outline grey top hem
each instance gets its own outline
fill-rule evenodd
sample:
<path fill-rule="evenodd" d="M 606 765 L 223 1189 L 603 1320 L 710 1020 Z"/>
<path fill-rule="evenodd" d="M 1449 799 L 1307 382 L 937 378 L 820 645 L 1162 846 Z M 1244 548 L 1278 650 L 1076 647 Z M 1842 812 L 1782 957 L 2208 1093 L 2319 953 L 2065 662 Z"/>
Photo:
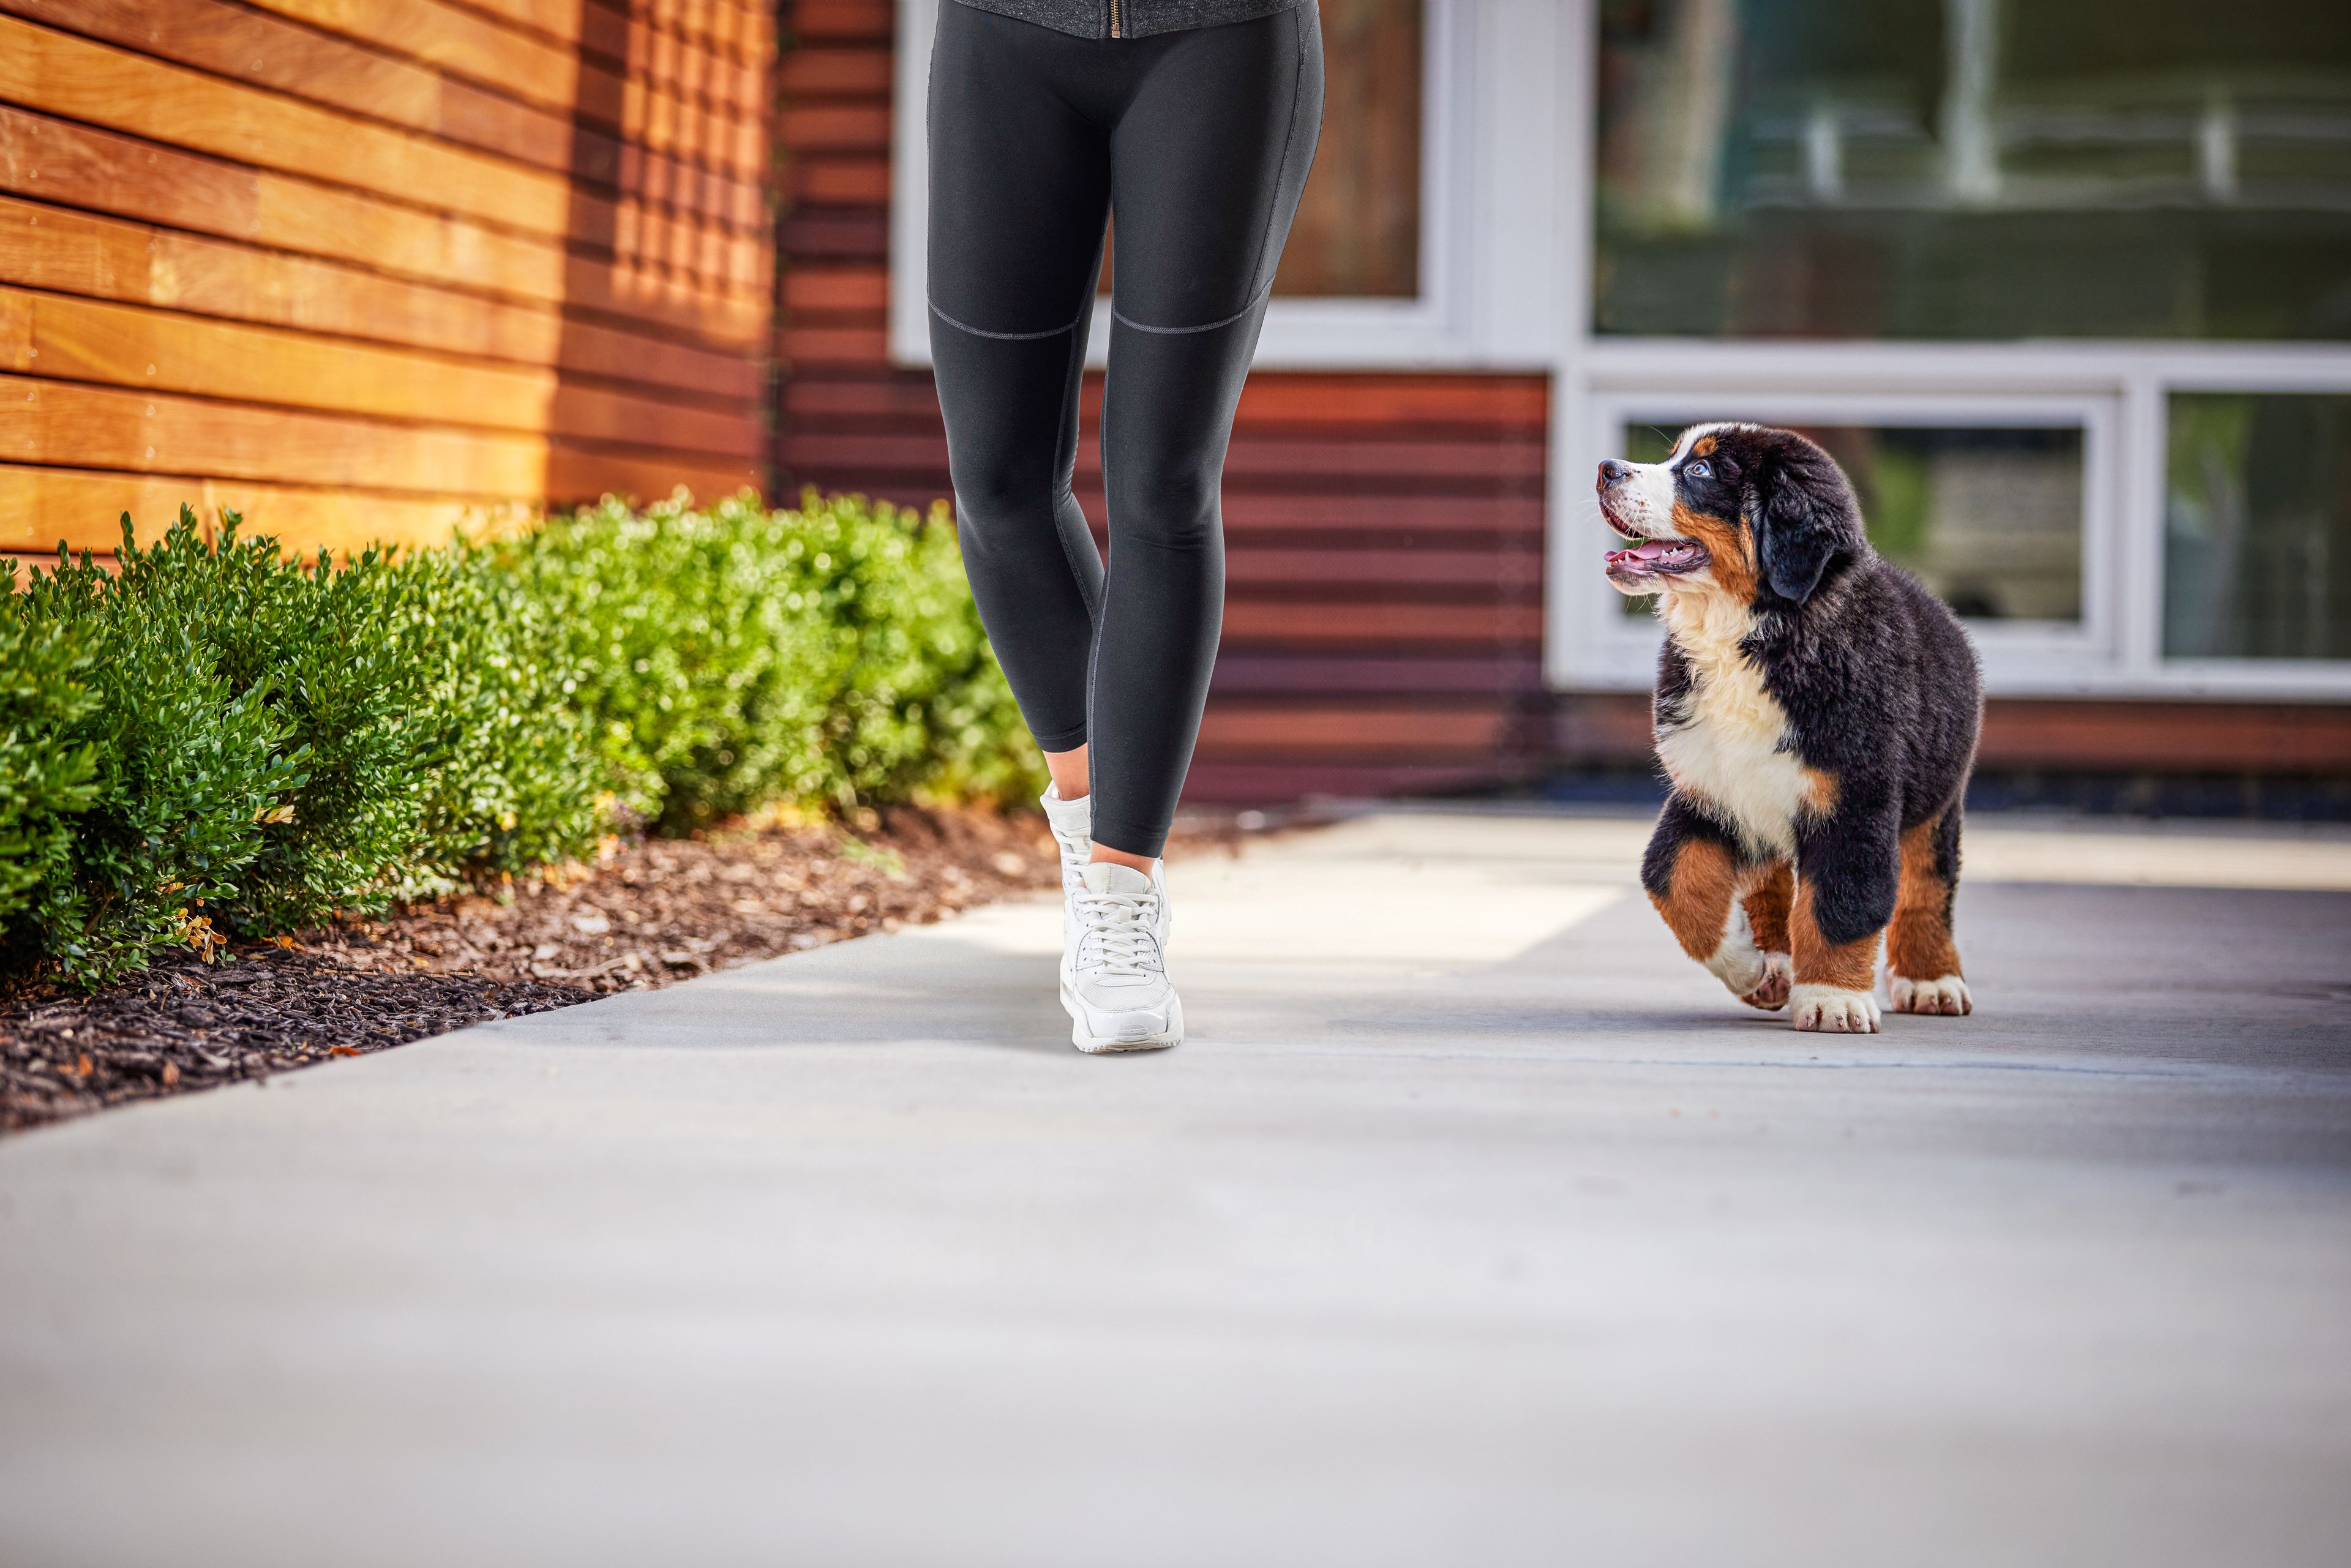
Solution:
<path fill-rule="evenodd" d="M 1290 9 L 1307 0 L 1118 0 L 1121 37 L 1139 37 L 1174 31 L 1252 20 Z M 1076 37 L 1101 39 L 1110 38 L 1111 0 L 957 0 L 974 8 L 1019 19 Z"/>

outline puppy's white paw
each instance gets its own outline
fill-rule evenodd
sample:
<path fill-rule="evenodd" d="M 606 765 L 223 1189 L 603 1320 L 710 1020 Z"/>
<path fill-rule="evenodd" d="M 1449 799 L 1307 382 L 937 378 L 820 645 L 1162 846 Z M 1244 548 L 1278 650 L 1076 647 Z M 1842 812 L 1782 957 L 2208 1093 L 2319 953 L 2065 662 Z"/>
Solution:
<path fill-rule="evenodd" d="M 1972 1012 L 1971 994 L 1964 981 L 1956 975 L 1928 980 L 1914 980 L 1896 975 L 1888 975 L 1888 990 L 1891 1008 L 1894 1011 L 1929 1015 L 1959 1016 Z"/>
<path fill-rule="evenodd" d="M 1744 909 L 1734 901 L 1727 919 L 1724 935 L 1714 954 L 1703 961 L 1706 968 L 1722 981 L 1733 995 L 1744 998 L 1766 980 L 1769 971 L 1767 956 L 1756 945 Z"/>
<path fill-rule="evenodd" d="M 1750 946 L 1737 950 L 1726 946 L 1705 962 L 1705 968 L 1717 976 L 1734 995 L 1743 996 L 1763 982 L 1768 973 L 1767 956 Z"/>
<path fill-rule="evenodd" d="M 1792 1022 L 1796 1030 L 1824 1032 L 1878 1033 L 1880 1015 L 1876 998 L 1870 992 L 1815 984 L 1795 984 L 1792 991 Z"/>
<path fill-rule="evenodd" d="M 1790 955 L 1777 952 L 1763 954 L 1764 967 L 1762 977 L 1751 989 L 1740 995 L 1740 999 L 1749 1005 L 1765 1010 L 1776 1010 L 1787 1003 L 1792 985 L 1792 962 Z"/>

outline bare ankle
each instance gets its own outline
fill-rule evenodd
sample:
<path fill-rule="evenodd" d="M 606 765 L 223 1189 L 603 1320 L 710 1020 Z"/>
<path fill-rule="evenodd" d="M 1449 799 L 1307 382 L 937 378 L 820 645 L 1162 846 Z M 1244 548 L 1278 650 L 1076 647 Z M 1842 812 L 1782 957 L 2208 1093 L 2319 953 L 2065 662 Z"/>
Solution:
<path fill-rule="evenodd" d="M 1067 802 L 1085 799 L 1090 792 L 1090 772 L 1088 746 L 1081 744 L 1073 749 L 1061 752 L 1046 751 L 1044 755 L 1055 793 L 1061 800 Z"/>
<path fill-rule="evenodd" d="M 1108 847 L 1096 841 L 1092 846 L 1090 863 L 1111 863 L 1127 866 L 1148 875 L 1153 873 L 1157 857 L 1137 855 Z"/>

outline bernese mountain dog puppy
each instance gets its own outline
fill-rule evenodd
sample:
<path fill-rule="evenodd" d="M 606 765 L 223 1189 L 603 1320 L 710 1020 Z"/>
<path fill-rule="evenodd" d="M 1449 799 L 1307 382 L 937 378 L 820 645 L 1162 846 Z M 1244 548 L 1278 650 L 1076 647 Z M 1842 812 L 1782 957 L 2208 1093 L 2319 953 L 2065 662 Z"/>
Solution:
<path fill-rule="evenodd" d="M 1790 1009 L 1797 1030 L 1876 1033 L 1880 1024 L 1874 980 L 1881 935 L 1886 937 L 1889 1001 L 1896 1011 L 1958 1016 L 1973 1008 L 1951 932 L 1965 791 L 1982 711 L 1977 660 L 1955 615 L 1916 580 L 1873 552 L 1848 478 L 1823 448 L 1792 431 L 1726 423 L 1692 427 L 1662 464 L 1601 463 L 1597 492 L 1605 521 L 1632 545 L 1606 555 L 1608 580 L 1627 596 L 1655 595 L 1667 632 L 1653 706 L 1656 750 L 1672 789 L 1643 863 L 1643 884 L 1683 948 L 1752 1007 Z"/>

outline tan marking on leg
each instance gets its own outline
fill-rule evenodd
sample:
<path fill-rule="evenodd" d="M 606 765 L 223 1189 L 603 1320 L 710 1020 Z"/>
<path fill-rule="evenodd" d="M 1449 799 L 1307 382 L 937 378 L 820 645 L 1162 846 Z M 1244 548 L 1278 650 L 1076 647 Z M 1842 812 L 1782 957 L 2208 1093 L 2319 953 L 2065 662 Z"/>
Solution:
<path fill-rule="evenodd" d="M 1972 1012 L 1972 996 L 1963 978 L 1950 920 L 1954 885 L 1937 872 L 1935 838 L 1938 822 L 1928 822 L 1903 835 L 1896 904 L 1887 936 L 1888 995 L 1895 1011 L 1961 1016 Z"/>
<path fill-rule="evenodd" d="M 1887 936 L 1888 965 L 1893 973 L 1918 981 L 1962 975 L 1949 920 L 1954 887 L 1936 873 L 1935 821 L 1910 830 L 1902 836 L 1899 882 L 1896 907 Z"/>
<path fill-rule="evenodd" d="M 1823 985 L 1863 992 L 1873 990 L 1879 934 L 1875 932 L 1857 941 L 1831 945 L 1822 934 L 1813 913 L 1813 888 L 1800 880 L 1792 906 L 1791 933 L 1796 985 Z"/>
<path fill-rule="evenodd" d="M 1721 944 L 1740 877 L 1729 853 L 1720 844 L 1706 839 L 1688 839 L 1677 847 L 1666 896 L 1651 899 L 1687 955 L 1702 963 L 1714 955 Z"/>
<path fill-rule="evenodd" d="M 1839 782 L 1835 775 L 1807 766 L 1802 769 L 1806 807 L 1815 816 L 1825 817 L 1834 813 L 1840 793 Z"/>
<path fill-rule="evenodd" d="M 1746 879 L 1743 901 L 1757 946 L 1768 953 L 1790 953 L 1790 913 L 1793 884 L 1791 864 L 1782 859 L 1752 870 Z"/>
<path fill-rule="evenodd" d="M 1708 552 L 1709 563 L 1706 570 L 1712 581 L 1740 604 L 1750 603 L 1754 600 L 1758 578 L 1748 530 L 1734 521 L 1714 517 L 1677 503 L 1672 507 L 1672 520 L 1682 536 L 1698 541 Z"/>

